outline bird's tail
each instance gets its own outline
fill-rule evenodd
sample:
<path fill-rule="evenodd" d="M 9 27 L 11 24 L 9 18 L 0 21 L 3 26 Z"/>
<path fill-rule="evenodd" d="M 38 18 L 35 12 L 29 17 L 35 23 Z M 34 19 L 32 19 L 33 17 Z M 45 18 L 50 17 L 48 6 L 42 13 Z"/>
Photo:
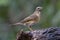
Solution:
<path fill-rule="evenodd" d="M 12 25 L 23 25 L 25 24 L 18 22 L 20 23 L 16 23 Z"/>

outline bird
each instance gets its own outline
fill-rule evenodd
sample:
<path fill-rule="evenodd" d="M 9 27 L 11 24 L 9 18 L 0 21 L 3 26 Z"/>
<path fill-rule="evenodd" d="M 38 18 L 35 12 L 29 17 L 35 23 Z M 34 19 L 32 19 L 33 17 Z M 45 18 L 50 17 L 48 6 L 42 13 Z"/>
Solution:
<path fill-rule="evenodd" d="M 32 25 L 33 25 L 39 22 L 40 20 L 40 15 L 41 17 L 40 13 L 41 14 L 42 7 L 36 7 L 35 11 L 33 12 L 34 13 L 29 16 L 25 18 L 19 22 L 12 25 L 23 25 L 28 27 L 29 29 L 29 30 L 33 31 L 32 27 L 31 29 Z"/>

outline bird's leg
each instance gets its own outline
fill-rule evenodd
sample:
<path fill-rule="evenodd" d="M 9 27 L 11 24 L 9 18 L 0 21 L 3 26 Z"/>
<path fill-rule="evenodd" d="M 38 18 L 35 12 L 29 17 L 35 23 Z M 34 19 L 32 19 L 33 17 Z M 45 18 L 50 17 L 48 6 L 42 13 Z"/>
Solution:
<path fill-rule="evenodd" d="M 34 30 L 30 27 L 32 26 L 28 26 L 29 30 L 32 31 Z"/>

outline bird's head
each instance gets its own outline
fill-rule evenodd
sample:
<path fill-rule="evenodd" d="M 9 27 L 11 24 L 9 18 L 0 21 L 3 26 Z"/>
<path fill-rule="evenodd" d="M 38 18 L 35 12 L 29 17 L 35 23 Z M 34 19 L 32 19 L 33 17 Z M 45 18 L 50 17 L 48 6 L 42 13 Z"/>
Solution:
<path fill-rule="evenodd" d="M 41 11 L 42 9 L 42 7 L 36 7 L 36 11 Z"/>

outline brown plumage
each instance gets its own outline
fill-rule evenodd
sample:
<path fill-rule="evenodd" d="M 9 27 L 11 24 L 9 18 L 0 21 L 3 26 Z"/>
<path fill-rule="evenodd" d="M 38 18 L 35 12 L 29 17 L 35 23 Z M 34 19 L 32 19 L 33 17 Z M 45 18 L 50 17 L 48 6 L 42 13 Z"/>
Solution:
<path fill-rule="evenodd" d="M 40 20 L 40 15 L 42 8 L 43 7 L 37 7 L 32 15 L 29 16 L 19 22 L 14 24 L 15 25 L 19 25 L 17 24 L 28 26 L 28 27 L 32 32 L 31 26 L 34 24 L 38 23 Z"/>

